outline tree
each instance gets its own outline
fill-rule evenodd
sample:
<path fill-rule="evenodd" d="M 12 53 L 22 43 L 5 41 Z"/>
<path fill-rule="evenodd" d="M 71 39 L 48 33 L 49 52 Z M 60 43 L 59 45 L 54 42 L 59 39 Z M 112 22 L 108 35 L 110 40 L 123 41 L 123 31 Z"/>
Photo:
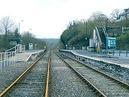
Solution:
<path fill-rule="evenodd" d="M 6 35 L 8 35 L 8 32 L 13 29 L 14 25 L 14 23 L 12 19 L 8 16 L 4 17 L 3 17 L 0 22 L 0 28 L 2 32 Z"/>
<path fill-rule="evenodd" d="M 0 30 L 3 34 L 4 32 L 4 39 L 3 37 L 4 41 L 4 47 L 7 48 L 8 46 L 8 35 L 10 31 L 11 33 L 11 31 L 14 27 L 14 23 L 12 19 L 8 16 L 4 17 L 0 20 Z"/>
<path fill-rule="evenodd" d="M 14 32 L 14 35 L 16 39 L 20 39 L 21 37 L 20 33 L 18 33 L 18 28 L 16 28 Z"/>
<path fill-rule="evenodd" d="M 43 47 L 47 45 L 46 44 L 43 40 L 35 38 L 34 35 L 29 32 L 26 32 L 22 35 L 21 39 L 22 37 L 22 44 L 24 44 L 27 50 L 28 48 L 29 50 L 29 43 L 33 43 L 34 46 L 36 44 L 37 47 L 35 48 L 41 49 L 45 48 Z"/>
<path fill-rule="evenodd" d="M 15 43 L 19 44 L 21 41 L 21 36 L 19 32 L 18 34 L 18 28 L 17 28 L 13 31 L 15 32 L 9 32 L 8 37 L 8 41 L 10 42 L 11 41 L 15 41 Z"/>
<path fill-rule="evenodd" d="M 107 22 L 108 19 L 106 15 L 101 12 L 98 11 L 98 12 L 93 13 L 91 17 L 88 19 L 91 21 L 93 21 L 95 27 L 96 26 L 105 26 Z"/>
<path fill-rule="evenodd" d="M 129 49 L 129 30 L 128 32 L 121 34 L 117 39 L 117 49 L 121 49 L 124 50 L 122 49 L 127 50 Z"/>
<path fill-rule="evenodd" d="M 115 21 L 120 18 L 120 13 L 121 15 L 120 9 L 114 9 L 111 14 L 111 20 L 114 21 Z"/>

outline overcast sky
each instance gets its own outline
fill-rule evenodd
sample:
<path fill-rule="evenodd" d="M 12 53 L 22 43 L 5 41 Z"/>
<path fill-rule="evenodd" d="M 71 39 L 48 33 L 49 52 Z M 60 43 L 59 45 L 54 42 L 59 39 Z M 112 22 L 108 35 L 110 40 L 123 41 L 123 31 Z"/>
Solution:
<path fill-rule="evenodd" d="M 21 32 L 29 30 L 37 37 L 40 38 L 59 38 L 61 34 L 66 28 L 70 21 L 77 20 L 87 19 L 91 16 L 93 12 L 100 11 L 109 16 L 109 15 L 113 10 L 114 9 L 119 8 L 117 9 L 122 9 L 129 8 L 129 0 L 0 0 L 0 18 L 4 16 L 11 16 L 17 23 L 21 22 L 20 23 Z"/>

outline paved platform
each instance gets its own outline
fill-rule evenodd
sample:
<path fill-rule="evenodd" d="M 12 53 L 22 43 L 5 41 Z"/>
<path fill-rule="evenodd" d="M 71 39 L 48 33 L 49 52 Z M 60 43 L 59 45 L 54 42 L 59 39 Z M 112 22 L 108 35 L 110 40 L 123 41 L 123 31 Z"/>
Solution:
<path fill-rule="evenodd" d="M 67 50 L 69 51 L 76 55 L 77 55 L 88 58 L 93 59 L 99 61 L 101 61 L 106 62 L 111 64 L 120 65 L 122 67 L 129 68 L 129 57 L 126 57 L 126 58 L 119 56 L 121 57 L 118 56 L 117 58 L 115 55 L 115 57 L 104 54 L 100 54 L 92 52 L 89 52 L 85 50 Z"/>
<path fill-rule="evenodd" d="M 32 55 L 35 55 L 45 50 L 31 50 L 29 51 L 24 51 L 26 52 L 16 54 L 14 57 L 9 58 L 9 60 L 23 61 L 28 61 Z"/>

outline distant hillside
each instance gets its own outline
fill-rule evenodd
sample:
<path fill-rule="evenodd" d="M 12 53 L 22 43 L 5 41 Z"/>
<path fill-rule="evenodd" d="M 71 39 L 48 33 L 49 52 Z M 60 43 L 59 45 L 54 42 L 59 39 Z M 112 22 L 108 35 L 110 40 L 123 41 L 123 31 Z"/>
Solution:
<path fill-rule="evenodd" d="M 56 48 L 59 42 L 59 39 L 43 39 L 46 43 L 49 49 L 50 48 Z"/>

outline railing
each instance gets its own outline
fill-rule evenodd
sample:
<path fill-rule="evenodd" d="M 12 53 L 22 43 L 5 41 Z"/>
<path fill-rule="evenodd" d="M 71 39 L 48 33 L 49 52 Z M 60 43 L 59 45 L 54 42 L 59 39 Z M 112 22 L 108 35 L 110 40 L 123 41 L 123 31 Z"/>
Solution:
<path fill-rule="evenodd" d="M 1 70 L 5 67 L 10 65 L 16 63 L 18 58 L 15 58 L 18 53 L 26 52 L 25 51 L 25 45 L 18 44 L 17 46 L 16 44 L 16 46 L 9 49 L 4 52 L 0 52 L 0 68 Z"/>
<path fill-rule="evenodd" d="M 103 51 L 103 53 L 105 53 L 111 56 L 118 57 L 129 57 L 129 51 L 125 50 L 109 50 L 107 51 Z"/>

